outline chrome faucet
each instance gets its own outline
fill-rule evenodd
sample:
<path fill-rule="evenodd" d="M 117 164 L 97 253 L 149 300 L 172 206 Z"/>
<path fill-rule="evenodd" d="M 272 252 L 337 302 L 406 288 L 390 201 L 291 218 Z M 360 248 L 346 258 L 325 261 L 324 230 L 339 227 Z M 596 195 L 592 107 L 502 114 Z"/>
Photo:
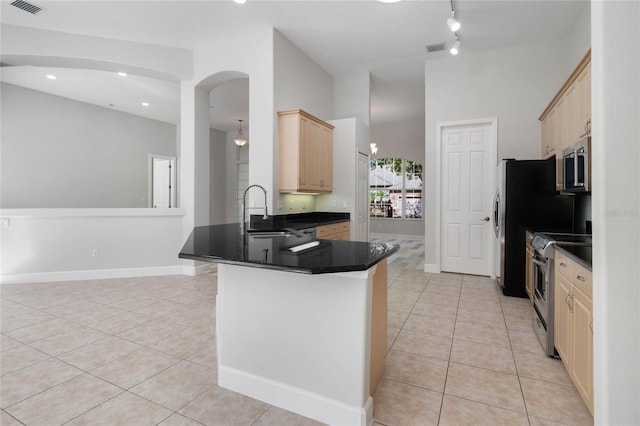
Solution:
<path fill-rule="evenodd" d="M 242 205 L 242 217 L 240 226 L 240 230 L 241 234 L 245 234 L 247 227 L 245 219 L 246 215 L 246 209 L 256 209 L 260 207 L 252 207 L 246 208 L 246 197 L 249 190 L 254 187 L 258 187 L 263 191 L 264 195 L 264 211 L 263 220 L 268 219 L 267 204 L 267 192 L 265 188 L 258 184 L 249 185 L 245 190 L 243 194 Z"/>

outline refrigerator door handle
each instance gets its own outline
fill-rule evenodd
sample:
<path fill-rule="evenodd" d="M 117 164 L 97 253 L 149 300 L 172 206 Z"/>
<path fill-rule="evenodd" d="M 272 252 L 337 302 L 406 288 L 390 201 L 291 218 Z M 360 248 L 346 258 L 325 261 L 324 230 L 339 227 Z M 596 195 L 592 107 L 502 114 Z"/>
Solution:
<path fill-rule="evenodd" d="M 494 199 L 494 204 L 493 202 L 494 208 L 493 217 L 494 231 L 497 239 L 498 237 L 499 239 L 500 221 L 500 198 L 499 194 L 500 192 L 501 191 L 497 190 Z"/>

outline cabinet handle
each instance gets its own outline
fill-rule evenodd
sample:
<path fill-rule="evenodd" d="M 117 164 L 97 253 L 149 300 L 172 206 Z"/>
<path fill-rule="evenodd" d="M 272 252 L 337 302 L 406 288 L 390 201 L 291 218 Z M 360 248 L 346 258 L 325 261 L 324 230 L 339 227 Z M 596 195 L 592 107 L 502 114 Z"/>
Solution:
<path fill-rule="evenodd" d="M 591 333 L 593 334 L 593 320 L 592 318 L 589 325 Z"/>
<path fill-rule="evenodd" d="M 576 278 L 581 281 L 585 282 L 586 281 L 584 277 L 580 275 L 577 275 Z"/>
<path fill-rule="evenodd" d="M 565 302 L 570 308 L 571 306 L 569 302 L 569 298 L 572 296 L 569 294 L 568 293 L 565 299 Z"/>
<path fill-rule="evenodd" d="M 563 262 L 560 262 L 559 266 L 560 266 L 564 268 L 568 267 L 567 266 L 567 264 Z"/>

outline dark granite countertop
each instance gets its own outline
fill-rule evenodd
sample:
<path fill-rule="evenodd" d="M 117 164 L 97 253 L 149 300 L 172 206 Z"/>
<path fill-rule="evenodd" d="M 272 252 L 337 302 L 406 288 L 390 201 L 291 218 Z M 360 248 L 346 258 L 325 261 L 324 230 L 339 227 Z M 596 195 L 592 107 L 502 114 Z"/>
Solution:
<path fill-rule="evenodd" d="M 314 228 L 323 225 L 342 222 L 350 220 L 349 213 L 315 212 L 303 213 L 284 215 L 269 216 L 267 220 L 263 220 L 261 215 L 251 215 L 249 229 L 263 231 L 269 230 L 276 231 L 281 231 L 287 229 L 297 229 Z"/>
<path fill-rule="evenodd" d="M 315 274 L 358 271 L 367 270 L 384 259 L 397 251 L 398 247 L 389 243 L 374 243 L 350 241 L 324 240 L 317 240 L 317 246 L 294 253 L 288 249 L 297 245 L 298 237 L 291 235 L 262 234 L 258 232 L 241 234 L 239 223 L 231 224 L 195 227 L 178 256 L 181 258 L 230 264 L 292 272 Z M 285 223 L 283 228 L 304 229 L 310 222 L 306 222 L 304 226 L 298 227 Z M 315 222 L 319 225 L 333 222 Z"/>
<path fill-rule="evenodd" d="M 559 250 L 565 254 L 578 263 L 592 271 L 592 246 L 574 246 L 568 245 L 556 244 L 555 248 Z"/>

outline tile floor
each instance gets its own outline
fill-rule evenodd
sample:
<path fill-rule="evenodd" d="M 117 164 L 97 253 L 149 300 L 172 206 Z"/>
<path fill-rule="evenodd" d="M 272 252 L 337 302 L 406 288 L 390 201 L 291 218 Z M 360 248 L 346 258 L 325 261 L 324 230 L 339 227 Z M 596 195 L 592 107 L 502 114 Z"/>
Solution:
<path fill-rule="evenodd" d="M 221 425 L 314 425 L 319 423 L 216 386 L 215 315 L 216 274 L 195 277 L 175 276 L 1 286 L 0 363 L 0 425 Z M 381 425 L 544 425 L 567 424 L 585 425 L 594 423 L 560 362 L 544 356 L 530 325 L 531 309 L 526 300 L 502 297 L 493 281 L 486 278 L 449 274 L 432 275 L 420 271 L 420 246 L 404 240 L 401 252 L 391 259 L 389 271 L 389 346 L 385 375 L 374 396 L 374 422 Z"/>

